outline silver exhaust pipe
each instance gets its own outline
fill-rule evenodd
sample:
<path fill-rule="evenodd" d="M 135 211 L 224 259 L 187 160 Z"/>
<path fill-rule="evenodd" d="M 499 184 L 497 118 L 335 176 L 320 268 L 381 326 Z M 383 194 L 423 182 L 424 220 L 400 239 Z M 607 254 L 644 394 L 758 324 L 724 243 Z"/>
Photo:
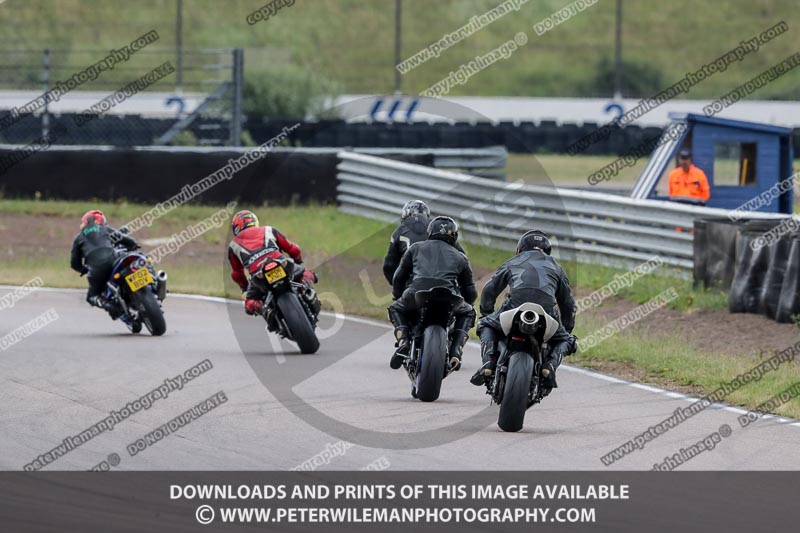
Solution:
<path fill-rule="evenodd" d="M 160 269 L 156 275 L 156 293 L 158 300 L 162 301 L 165 299 L 167 292 L 167 281 L 168 277 L 166 272 Z"/>
<path fill-rule="evenodd" d="M 535 332 L 535 327 L 539 320 L 539 315 L 535 312 L 530 310 L 526 310 L 521 313 L 519 317 L 520 323 L 520 332 L 527 334 L 531 334 Z"/>

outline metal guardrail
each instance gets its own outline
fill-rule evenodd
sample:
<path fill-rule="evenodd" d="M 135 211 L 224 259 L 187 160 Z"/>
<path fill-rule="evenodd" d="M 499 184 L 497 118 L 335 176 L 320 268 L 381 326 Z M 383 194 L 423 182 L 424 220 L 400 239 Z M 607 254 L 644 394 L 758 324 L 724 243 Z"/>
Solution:
<path fill-rule="evenodd" d="M 508 152 L 505 146 L 492 146 L 481 148 L 390 148 L 376 148 L 358 147 L 351 149 L 356 153 L 378 156 L 386 154 L 432 154 L 434 159 L 433 166 L 438 169 L 465 171 L 472 175 L 494 179 L 505 180 Z"/>
<path fill-rule="evenodd" d="M 434 212 L 454 217 L 459 222 L 465 241 L 513 251 L 520 233 L 533 228 L 543 229 L 553 237 L 554 255 L 560 259 L 620 266 L 644 261 L 658 254 L 665 264 L 681 270 L 691 270 L 693 266 L 693 227 L 695 218 L 727 217 L 727 210 L 678 204 L 665 201 L 632 199 L 609 194 L 528 184 L 512 184 L 349 152 L 339 152 L 337 200 L 343 212 L 396 222 L 401 208 L 408 199 L 418 198 L 428 202 Z M 775 214 L 752 213 L 752 218 L 781 218 Z"/>

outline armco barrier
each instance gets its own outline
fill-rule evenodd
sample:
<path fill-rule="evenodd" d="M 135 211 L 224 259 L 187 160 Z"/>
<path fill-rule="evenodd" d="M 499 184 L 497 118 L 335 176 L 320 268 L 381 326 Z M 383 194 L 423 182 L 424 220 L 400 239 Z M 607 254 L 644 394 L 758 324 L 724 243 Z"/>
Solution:
<path fill-rule="evenodd" d="M 351 122 L 343 120 L 304 121 L 300 128 L 292 132 L 291 141 L 292 146 L 349 148 L 364 147 L 447 149 L 461 149 L 503 146 L 511 153 L 567 153 L 567 148 L 576 141 L 602 127 L 604 123 L 584 122 L 580 125 L 547 121 L 455 123 L 399 122 Z M 84 145 L 143 146 L 151 144 L 175 123 L 175 119 L 147 117 L 146 116 L 105 114 L 79 128 L 73 123 L 74 114 L 50 114 L 50 127 L 63 126 L 68 131 L 57 144 Z M 587 155 L 622 154 L 632 146 L 637 146 L 662 135 L 662 128 L 628 126 L 589 146 L 583 153 Z M 42 136 L 41 116 L 24 114 L 13 126 L 0 130 L 0 143 L 27 144 Z M 291 127 L 297 123 L 297 119 L 284 119 L 249 117 L 244 127 L 257 144 L 264 143 L 282 131 L 284 127 Z M 202 118 L 195 121 L 189 129 L 201 140 L 210 129 L 221 127 L 218 137 L 227 138 L 227 124 L 217 119 Z M 800 153 L 800 129 L 795 128 L 791 137 L 795 155 Z M 0 110 L 0 118 L 5 114 L 6 110 Z"/>
<path fill-rule="evenodd" d="M 682 270 L 685 276 L 693 267 L 693 228 L 695 219 L 727 216 L 728 211 L 655 200 L 637 200 L 608 194 L 528 184 L 524 185 L 501 183 L 464 174 L 446 171 L 354 153 L 339 152 L 337 198 L 341 211 L 387 220 L 397 220 L 402 205 L 409 199 L 418 198 L 428 202 L 437 214 L 446 214 L 457 219 L 467 241 L 513 251 L 520 233 L 531 228 L 543 229 L 555 238 L 554 254 L 560 258 L 615 265 L 637 263 L 659 254 L 665 264 Z M 755 213 L 753 217 L 768 219 L 777 215 Z"/>

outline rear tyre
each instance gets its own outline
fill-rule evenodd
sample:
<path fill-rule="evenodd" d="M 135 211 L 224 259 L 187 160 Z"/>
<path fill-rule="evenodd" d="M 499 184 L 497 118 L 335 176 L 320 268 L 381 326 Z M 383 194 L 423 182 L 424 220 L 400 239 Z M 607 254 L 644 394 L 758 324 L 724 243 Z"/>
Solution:
<path fill-rule="evenodd" d="M 156 299 L 154 293 L 145 287 L 137 297 L 141 320 L 152 336 L 160 336 L 164 334 L 166 330 L 166 322 L 160 304 Z M 139 328 L 141 331 L 141 324 Z"/>
<path fill-rule="evenodd" d="M 280 295 L 277 301 L 278 306 L 289 329 L 292 339 L 297 343 L 302 354 L 314 354 L 319 348 L 320 344 L 313 327 L 302 305 L 295 294 L 291 292 L 287 292 Z"/>
<path fill-rule="evenodd" d="M 516 432 L 522 429 L 525 415 L 528 405 L 528 398 L 530 390 L 534 364 L 533 358 L 529 354 L 522 352 L 516 352 L 510 356 L 504 391 L 499 413 L 498 425 L 503 431 Z"/>
<path fill-rule="evenodd" d="M 424 402 L 431 402 L 436 400 L 439 396 L 445 369 L 447 349 L 447 332 L 442 326 L 432 325 L 425 328 L 422 352 L 417 378 L 417 397 Z"/>

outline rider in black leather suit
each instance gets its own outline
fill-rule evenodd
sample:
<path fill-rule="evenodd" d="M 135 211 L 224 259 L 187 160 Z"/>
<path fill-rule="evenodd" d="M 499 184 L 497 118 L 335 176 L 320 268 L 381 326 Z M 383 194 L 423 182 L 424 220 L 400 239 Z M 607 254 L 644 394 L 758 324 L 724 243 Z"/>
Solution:
<path fill-rule="evenodd" d="M 475 322 L 475 312 L 472 306 L 477 296 L 470 263 L 466 256 L 455 247 L 458 235 L 458 227 L 454 220 L 448 217 L 436 217 L 430 222 L 428 230 L 428 240 L 413 244 L 404 255 L 393 277 L 393 295 L 396 300 L 388 309 L 389 319 L 395 327 L 398 348 L 391 360 L 391 368 L 398 369 L 407 355 L 410 345 L 410 327 L 417 308 L 414 296 L 415 291 L 444 286 L 461 295 L 464 300 L 459 308 L 454 310 L 455 321 L 453 334 L 448 355 L 451 370 L 459 370 L 463 347 L 468 338 L 468 332 Z"/>
<path fill-rule="evenodd" d="M 544 362 L 543 377 L 546 373 L 545 386 L 557 387 L 555 379 L 555 371 L 565 356 L 574 353 L 577 348 L 576 338 L 570 334 L 574 327 L 576 307 L 567 276 L 562 267 L 550 256 L 551 246 L 546 234 L 536 229 L 524 234 L 519 240 L 516 255 L 501 265 L 491 279 L 483 288 L 480 305 L 481 318 L 478 324 L 477 332 L 481 339 L 483 365 L 470 381 L 476 385 L 481 385 L 495 371 L 498 355 L 498 341 L 503 335 L 499 320 L 500 313 L 517 307 L 527 302 L 538 303 L 549 314 L 560 321 L 561 325 L 548 342 L 551 349 Z M 503 304 L 495 311 L 494 306 L 499 295 L 507 286 L 510 290 Z"/>
<path fill-rule="evenodd" d="M 134 239 L 107 225 L 106 218 L 100 210 L 92 210 L 83 215 L 80 226 L 81 230 L 74 240 L 71 255 L 70 264 L 71 268 L 82 275 L 87 273 L 89 285 L 86 297 L 87 302 L 91 305 L 109 310 L 109 304 L 102 296 L 112 271 L 115 258 L 114 253 L 115 245 L 120 245 L 130 250 L 140 248 Z"/>
<path fill-rule="evenodd" d="M 383 266 L 383 273 L 387 281 L 392 284 L 394 274 L 404 254 L 412 244 L 423 241 L 427 239 L 427 229 L 430 222 L 430 209 L 422 200 L 411 200 L 404 205 L 401 214 L 401 223 L 392 233 Z M 454 246 L 461 252 L 466 253 L 457 241 Z"/>

